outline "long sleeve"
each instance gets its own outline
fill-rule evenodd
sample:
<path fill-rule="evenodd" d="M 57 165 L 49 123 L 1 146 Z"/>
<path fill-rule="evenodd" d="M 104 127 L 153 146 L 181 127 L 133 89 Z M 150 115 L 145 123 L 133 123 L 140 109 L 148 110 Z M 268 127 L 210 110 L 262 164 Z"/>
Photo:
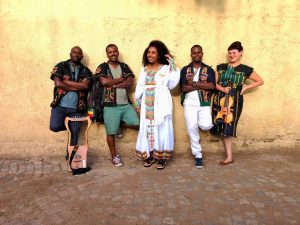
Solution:
<path fill-rule="evenodd" d="M 145 75 L 144 68 L 142 68 L 140 72 L 138 80 L 135 91 L 135 98 L 136 100 L 141 99 L 142 95 L 144 91 L 145 81 Z"/>
<path fill-rule="evenodd" d="M 176 87 L 179 82 L 180 78 L 180 70 L 177 68 L 175 68 L 174 62 L 175 61 L 171 60 L 169 65 L 165 65 L 164 68 L 164 72 L 166 75 L 167 85 L 168 89 L 172 89 Z"/>
<path fill-rule="evenodd" d="M 168 76 L 169 76 L 168 88 L 171 89 L 175 88 L 179 82 L 180 78 L 180 70 L 177 68 L 174 69 L 176 70 L 170 71 Z"/>

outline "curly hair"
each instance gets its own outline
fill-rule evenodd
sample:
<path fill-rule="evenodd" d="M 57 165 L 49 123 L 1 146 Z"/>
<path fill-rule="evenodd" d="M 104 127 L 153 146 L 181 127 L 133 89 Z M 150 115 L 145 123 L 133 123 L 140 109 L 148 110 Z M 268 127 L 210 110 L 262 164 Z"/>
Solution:
<path fill-rule="evenodd" d="M 167 54 L 168 54 L 172 57 L 173 57 L 170 53 L 170 52 L 166 45 L 161 41 L 157 40 L 154 40 L 150 42 L 148 46 L 145 50 L 143 54 L 143 65 L 145 66 L 149 64 L 149 62 L 147 56 L 148 51 L 150 47 L 155 47 L 157 49 L 158 55 L 158 59 L 159 63 L 164 65 L 168 65 L 169 63 L 165 56 Z"/>

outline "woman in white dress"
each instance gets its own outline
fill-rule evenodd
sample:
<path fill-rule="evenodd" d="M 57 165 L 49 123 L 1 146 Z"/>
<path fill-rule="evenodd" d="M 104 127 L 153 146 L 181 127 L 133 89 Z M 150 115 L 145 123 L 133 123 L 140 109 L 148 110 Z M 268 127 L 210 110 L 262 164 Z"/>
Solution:
<path fill-rule="evenodd" d="M 180 77 L 180 70 L 174 66 L 174 61 L 168 49 L 164 43 L 160 41 L 155 40 L 150 42 L 149 46 L 145 50 L 143 56 L 143 67 L 141 70 L 135 92 L 135 97 L 140 114 L 140 128 L 136 145 L 136 152 L 138 158 L 144 161 L 144 166 L 149 167 L 157 161 L 157 169 L 163 169 L 166 165 L 166 161 L 172 157 L 174 146 L 174 137 L 172 119 L 172 98 L 169 90 L 175 88 L 179 81 Z"/>

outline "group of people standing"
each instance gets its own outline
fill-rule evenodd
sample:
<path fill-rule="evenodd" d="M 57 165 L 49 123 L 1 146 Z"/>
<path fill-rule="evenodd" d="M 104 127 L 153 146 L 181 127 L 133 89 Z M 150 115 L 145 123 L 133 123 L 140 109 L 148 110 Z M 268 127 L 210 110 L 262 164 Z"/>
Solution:
<path fill-rule="evenodd" d="M 223 136 L 226 157 L 219 165 L 226 165 L 233 162 L 232 149 L 232 137 L 236 137 L 236 129 L 243 105 L 243 95 L 245 91 L 263 84 L 263 80 L 251 67 L 241 64 L 241 59 L 243 52 L 243 48 L 240 42 L 233 42 L 228 49 L 228 63 L 218 65 L 216 72 L 209 66 L 202 62 L 203 50 L 200 45 L 194 45 L 191 49 L 191 63 L 181 69 L 177 68 L 174 63 L 174 59 L 166 45 L 162 41 L 155 40 L 150 42 L 143 55 L 143 64 L 138 79 L 134 95 L 136 106 L 134 108 L 127 92 L 134 82 L 134 74 L 128 65 L 118 60 L 119 52 L 118 47 L 114 44 L 109 44 L 106 48 L 106 53 L 108 60 L 97 67 L 94 77 L 99 77 L 100 84 L 104 87 L 103 106 L 103 114 L 108 146 L 110 150 L 113 164 L 118 167 L 124 165 L 115 148 L 115 137 L 120 134 L 120 127 L 121 121 L 124 126 L 139 130 L 136 145 L 136 154 L 146 168 L 156 163 L 158 169 L 164 169 L 168 160 L 172 158 L 174 147 L 174 136 L 172 116 L 173 112 L 172 101 L 170 90 L 174 88 L 180 83 L 181 95 L 181 102 L 184 108 L 184 114 L 187 130 L 191 145 L 192 153 L 195 158 L 195 168 L 203 168 L 199 130 L 210 130 L 211 133 Z M 66 115 L 70 117 L 85 114 L 87 109 L 87 95 L 93 75 L 90 70 L 81 63 L 83 53 L 80 47 L 76 46 L 71 49 L 70 59 L 56 65 L 51 74 L 51 78 L 54 82 L 54 99 L 51 104 L 52 108 L 50 122 L 50 129 L 55 132 L 65 130 L 64 121 Z M 244 84 L 247 78 L 253 81 L 249 84 Z"/>

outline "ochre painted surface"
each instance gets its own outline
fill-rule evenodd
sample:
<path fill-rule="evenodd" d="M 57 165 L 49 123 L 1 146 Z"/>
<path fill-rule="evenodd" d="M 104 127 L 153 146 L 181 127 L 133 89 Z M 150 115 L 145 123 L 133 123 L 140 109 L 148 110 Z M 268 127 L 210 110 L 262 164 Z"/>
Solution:
<path fill-rule="evenodd" d="M 110 43 L 118 44 L 122 59 L 130 65 L 137 77 L 141 67 L 142 54 L 150 40 L 159 39 L 165 42 L 175 56 L 177 64 L 181 67 L 189 63 L 189 48 L 196 43 L 202 45 L 205 53 L 203 61 L 214 67 L 226 60 L 226 50 L 229 44 L 239 39 L 245 48 L 242 63 L 254 67 L 255 71 L 263 77 L 265 85 L 245 94 L 244 108 L 238 128 L 238 137 L 233 143 L 236 150 L 250 151 L 256 149 L 289 148 L 298 148 L 300 143 L 299 68 L 299 25 L 300 4 L 298 0 L 276 1 L 195 0 L 181 1 L 160 0 L 152 1 L 139 0 L 83 1 L 48 1 L 22 1 L 12 0 L 0 2 L 1 55 L 0 68 L 0 95 L 1 99 L 0 130 L 1 154 L 8 153 L 37 155 L 43 153 L 62 153 L 66 142 L 66 132 L 54 133 L 49 131 L 50 102 L 52 98 L 53 83 L 49 78 L 51 69 L 57 62 L 67 59 L 71 46 L 80 45 L 84 51 L 84 63 L 94 72 L 99 63 L 106 61 L 105 46 Z M 179 102 L 179 88 L 173 92 L 174 109 L 175 151 L 189 154 L 189 141 L 187 137 L 182 108 Z M 90 131 L 91 149 L 107 152 L 104 126 L 93 124 Z M 133 155 L 137 132 L 125 130 L 125 138 L 118 141 L 117 147 Z M 222 151 L 222 142 L 208 133 L 202 133 L 202 143 L 205 151 Z"/>

